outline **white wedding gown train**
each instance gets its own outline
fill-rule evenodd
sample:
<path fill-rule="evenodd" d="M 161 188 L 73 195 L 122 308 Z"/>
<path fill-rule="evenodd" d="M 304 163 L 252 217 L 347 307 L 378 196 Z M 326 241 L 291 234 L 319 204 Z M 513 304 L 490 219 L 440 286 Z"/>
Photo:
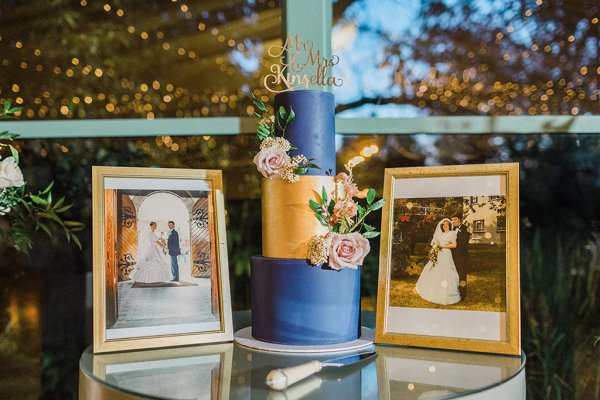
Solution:
<path fill-rule="evenodd" d="M 163 252 L 162 247 L 155 242 L 159 239 L 153 232 L 149 231 L 144 234 L 142 239 L 139 251 L 140 255 L 136 266 L 129 276 L 134 282 L 147 283 L 154 283 L 169 282 L 171 278 L 171 273 L 170 260 Z"/>

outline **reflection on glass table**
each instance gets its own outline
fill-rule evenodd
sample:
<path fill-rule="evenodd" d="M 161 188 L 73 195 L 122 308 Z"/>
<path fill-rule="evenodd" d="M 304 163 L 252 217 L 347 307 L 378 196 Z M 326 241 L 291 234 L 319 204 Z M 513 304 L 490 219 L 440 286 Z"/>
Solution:
<path fill-rule="evenodd" d="M 102 382 L 109 387 L 128 393 L 156 398 L 183 399 L 209 399 L 228 398 L 233 349 L 233 345 L 229 343 L 177 348 L 94 355 L 86 350 L 81 359 L 81 365 L 87 374 L 91 370 L 94 378 Z"/>
<path fill-rule="evenodd" d="M 442 399 L 460 397 L 475 399 L 525 399 L 525 358 L 471 353 L 387 346 L 373 346 L 378 354 L 377 358 L 341 368 L 327 368 L 283 391 L 273 391 L 266 386 L 265 378 L 271 370 L 296 365 L 312 360 L 324 360 L 340 356 L 338 354 L 298 355 L 257 351 L 230 343 L 94 355 L 89 348 L 83 353 L 80 363 L 80 399 L 117 399 L 140 398 L 173 399 L 340 399 Z M 233 313 L 236 330 L 249 324 L 249 312 Z M 374 322 L 374 313 L 363 313 L 363 325 L 372 326 Z"/>

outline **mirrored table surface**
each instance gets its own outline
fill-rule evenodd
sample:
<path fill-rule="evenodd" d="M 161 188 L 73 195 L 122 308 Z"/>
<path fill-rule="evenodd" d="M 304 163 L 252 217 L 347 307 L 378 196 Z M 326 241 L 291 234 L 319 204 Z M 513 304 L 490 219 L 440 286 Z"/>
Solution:
<path fill-rule="evenodd" d="M 80 362 L 80 399 L 233 399 L 338 399 L 342 400 L 363 399 L 447 399 L 454 398 L 477 399 L 525 399 L 525 355 L 519 357 L 377 345 L 373 346 L 378 356 L 344 368 L 325 368 L 319 373 L 300 382 L 284 391 L 271 391 L 265 384 L 266 375 L 272 370 L 315 360 L 323 360 L 353 353 L 317 354 L 305 355 L 263 352 L 243 347 L 233 343 L 212 344 L 175 348 L 100 354 L 93 354 L 90 347 L 83 353 Z M 234 312 L 234 326 L 236 330 L 250 325 L 250 312 Z M 363 325 L 373 328 L 375 320 L 374 312 L 364 312 L 362 318 Z"/>

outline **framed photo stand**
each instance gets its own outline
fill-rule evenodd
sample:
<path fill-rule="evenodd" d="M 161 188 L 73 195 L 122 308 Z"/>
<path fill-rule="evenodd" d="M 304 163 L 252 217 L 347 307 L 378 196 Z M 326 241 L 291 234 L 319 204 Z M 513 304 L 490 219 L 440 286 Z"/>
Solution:
<path fill-rule="evenodd" d="M 221 171 L 147 168 L 93 167 L 93 173 L 94 337 L 94 352 L 104 352 L 228 341 L 233 339 Z"/>
<path fill-rule="evenodd" d="M 519 222 L 518 163 L 405 168 L 385 169 L 384 195 L 386 202 L 383 208 L 376 334 L 375 342 L 412 346 L 520 355 L 519 258 Z"/>

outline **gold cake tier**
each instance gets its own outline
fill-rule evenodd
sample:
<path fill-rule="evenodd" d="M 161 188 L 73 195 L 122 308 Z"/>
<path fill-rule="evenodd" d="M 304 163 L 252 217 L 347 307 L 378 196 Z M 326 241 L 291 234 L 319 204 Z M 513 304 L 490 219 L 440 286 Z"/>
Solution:
<path fill-rule="evenodd" d="M 324 185 L 328 193 L 332 193 L 333 185 L 333 177 L 327 176 L 300 176 L 299 181 L 294 183 L 289 183 L 280 179 L 262 179 L 262 233 L 263 243 L 262 250 L 263 256 L 271 258 L 283 258 L 306 259 L 308 244 L 313 235 L 321 235 L 327 233 L 327 228 L 321 225 L 309 205 L 309 200 L 316 200 L 316 193 L 320 194 Z"/>

